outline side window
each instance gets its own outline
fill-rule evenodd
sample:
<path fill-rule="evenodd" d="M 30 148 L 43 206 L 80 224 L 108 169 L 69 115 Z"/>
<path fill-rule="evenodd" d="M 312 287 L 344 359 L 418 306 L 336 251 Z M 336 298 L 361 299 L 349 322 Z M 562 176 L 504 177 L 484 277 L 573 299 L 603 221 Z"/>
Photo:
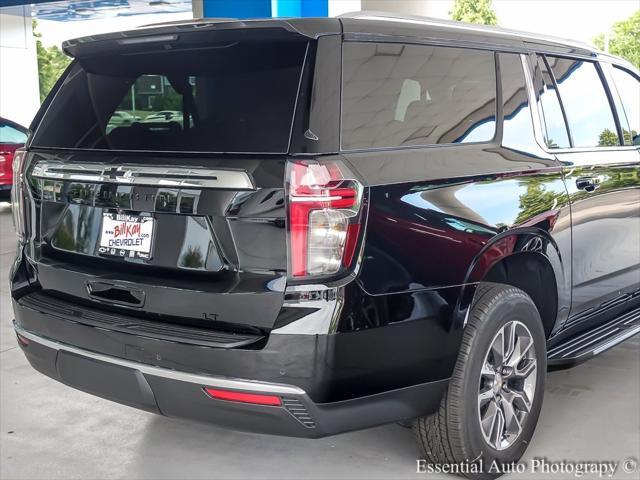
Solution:
<path fill-rule="evenodd" d="M 564 117 L 560 103 L 557 90 L 548 66 L 543 56 L 538 56 L 537 63 L 537 67 L 541 76 L 542 84 L 541 89 L 538 95 L 540 103 L 541 114 L 544 124 L 544 140 L 548 148 L 568 148 L 571 146 Z"/>
<path fill-rule="evenodd" d="M 620 121 L 623 125 L 627 124 L 630 129 L 623 128 L 625 145 L 640 145 L 640 79 L 626 70 L 615 66 L 612 70 L 613 79 L 618 93 L 621 99 L 624 112 L 619 113 L 626 116 L 626 122 Z"/>
<path fill-rule="evenodd" d="M 547 56 L 547 60 L 556 80 L 561 100 L 566 116 L 574 147 L 585 147 L 614 146 L 620 144 L 615 121 L 606 92 L 595 63 L 588 61 Z"/>
<path fill-rule="evenodd" d="M 343 67 L 342 148 L 349 150 L 354 149 L 417 145 L 486 142 L 494 139 L 496 126 L 496 90 L 494 53 L 487 51 L 434 46 L 347 42 L 343 49 Z"/>
<path fill-rule="evenodd" d="M 27 138 L 27 134 L 9 125 L 10 124 L 0 123 L 0 144 L 24 144 Z"/>
<path fill-rule="evenodd" d="M 507 148 L 524 152 L 537 152 L 539 148 L 536 143 L 529 100 L 522 62 L 520 54 L 499 53 L 503 106 L 503 132 L 502 145 Z"/>

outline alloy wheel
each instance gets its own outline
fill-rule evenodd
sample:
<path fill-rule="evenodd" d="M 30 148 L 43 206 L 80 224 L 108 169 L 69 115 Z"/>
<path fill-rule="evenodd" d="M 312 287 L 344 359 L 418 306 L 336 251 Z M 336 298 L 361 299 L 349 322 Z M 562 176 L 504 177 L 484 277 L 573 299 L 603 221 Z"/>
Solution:
<path fill-rule="evenodd" d="M 509 447 L 517 440 L 521 433 L 531 408 L 535 393 L 537 373 L 537 361 L 533 337 L 527 326 L 518 321 L 509 321 L 495 335 L 485 356 L 479 380 L 478 403 L 479 421 L 484 438 L 491 447 L 497 450 L 503 450 Z"/>

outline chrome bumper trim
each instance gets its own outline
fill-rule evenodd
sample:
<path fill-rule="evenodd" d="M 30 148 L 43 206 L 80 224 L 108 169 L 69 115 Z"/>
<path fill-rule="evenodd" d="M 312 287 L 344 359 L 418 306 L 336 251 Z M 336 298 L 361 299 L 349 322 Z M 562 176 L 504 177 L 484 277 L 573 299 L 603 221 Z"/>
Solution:
<path fill-rule="evenodd" d="M 304 395 L 305 391 L 296 386 L 250 380 L 211 376 L 191 373 L 148 365 L 93 352 L 45 338 L 23 329 L 14 323 L 15 332 L 30 341 L 58 351 L 64 351 L 88 358 L 140 371 L 144 374 L 184 382 L 225 389 L 287 395 Z"/>

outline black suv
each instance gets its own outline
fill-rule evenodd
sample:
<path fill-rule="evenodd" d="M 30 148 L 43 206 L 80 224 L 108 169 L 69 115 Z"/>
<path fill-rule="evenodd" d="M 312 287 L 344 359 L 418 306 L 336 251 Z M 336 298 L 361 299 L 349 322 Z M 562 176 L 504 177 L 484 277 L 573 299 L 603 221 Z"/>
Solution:
<path fill-rule="evenodd" d="M 74 60 L 36 116 L 26 148 L 15 157 L 14 214 L 20 244 L 10 277 L 17 339 L 33 368 L 74 388 L 163 415 L 211 421 L 231 428 L 313 438 L 409 419 L 430 462 L 512 461 L 521 457 L 533 434 L 541 407 L 547 369 L 571 366 L 598 354 L 640 332 L 640 76 L 631 64 L 580 44 L 504 30 L 449 22 L 364 13 L 340 18 L 236 21 L 214 20 L 156 26 L 71 40 L 63 48 Z M 111 121 L 116 112 L 133 120 L 127 124 Z"/>

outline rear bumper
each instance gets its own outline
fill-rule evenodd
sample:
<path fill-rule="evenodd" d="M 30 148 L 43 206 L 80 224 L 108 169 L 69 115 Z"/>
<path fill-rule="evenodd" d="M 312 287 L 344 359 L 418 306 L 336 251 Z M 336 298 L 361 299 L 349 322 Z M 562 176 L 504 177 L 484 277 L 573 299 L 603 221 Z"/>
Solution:
<path fill-rule="evenodd" d="M 94 352 L 58 341 L 27 330 L 16 322 L 14 327 L 19 337 L 19 343 L 31 365 L 41 373 L 77 389 L 120 403 L 170 417 L 183 418 L 209 422 L 235 430 L 299 437 L 317 438 L 416 417 L 435 411 L 449 380 L 441 380 L 330 403 L 315 403 L 304 389 L 293 385 L 194 373 L 152 365 Z M 204 386 L 246 393 L 275 395 L 281 398 L 282 406 L 269 406 L 239 403 L 212 398 L 203 391 Z"/>

